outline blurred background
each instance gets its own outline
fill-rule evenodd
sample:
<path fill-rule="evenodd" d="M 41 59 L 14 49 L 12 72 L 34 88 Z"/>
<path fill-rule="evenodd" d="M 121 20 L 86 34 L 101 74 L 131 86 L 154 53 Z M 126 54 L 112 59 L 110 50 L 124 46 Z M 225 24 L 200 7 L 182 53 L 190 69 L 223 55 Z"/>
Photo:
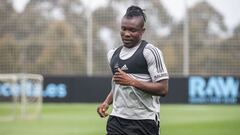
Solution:
<path fill-rule="evenodd" d="M 238 15 L 240 2 L 237 0 L 224 1 L 226 0 L 122 0 L 39 0 L 1 0 L 0 3 L 0 70 L 1 73 L 34 73 L 48 75 L 77 75 L 98 76 L 111 75 L 106 57 L 107 51 L 121 45 L 119 33 L 120 27 L 120 20 L 128 6 L 134 4 L 138 5 L 145 9 L 147 16 L 146 31 L 144 39 L 160 48 L 163 52 L 165 61 L 169 72 L 171 76 L 193 75 L 240 75 L 239 68 L 240 64 L 239 60 L 240 56 L 239 52 L 240 48 L 240 15 Z"/>
<path fill-rule="evenodd" d="M 127 8 L 132 5 L 138 5 L 144 9 L 147 16 L 146 30 L 143 38 L 158 47 L 163 53 L 164 59 L 170 76 L 169 87 L 169 94 L 161 100 L 161 135 L 203 135 L 207 134 L 216 135 L 238 135 L 240 131 L 240 89 L 239 85 L 240 81 L 240 0 L 234 0 L 0 0 L 0 135 L 7 135 L 56 135 L 101 135 L 105 134 L 106 119 L 102 119 L 97 116 L 96 109 L 99 103 L 102 102 L 111 88 L 111 73 L 107 59 L 107 51 L 122 45 L 120 35 L 120 21 Z M 30 115 L 36 116 L 37 120 L 26 117 Z"/>

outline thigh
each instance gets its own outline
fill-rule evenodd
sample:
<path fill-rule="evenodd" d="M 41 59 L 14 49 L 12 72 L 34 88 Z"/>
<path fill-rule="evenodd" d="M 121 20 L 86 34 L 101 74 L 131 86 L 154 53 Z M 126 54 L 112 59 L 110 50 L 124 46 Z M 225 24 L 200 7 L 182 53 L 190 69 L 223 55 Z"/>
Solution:
<path fill-rule="evenodd" d="M 134 124 L 130 124 L 135 126 L 131 128 L 135 134 L 136 132 L 137 134 L 138 135 L 159 135 L 159 124 L 157 123 L 153 120 L 134 120 L 134 122 L 133 120 Z"/>
<path fill-rule="evenodd" d="M 122 127 L 121 123 L 122 123 L 119 119 L 118 117 L 113 116 L 109 116 L 107 123 L 107 128 L 106 126 L 107 134 L 108 135 L 125 135 L 125 134 Z"/>
<path fill-rule="evenodd" d="M 107 135 L 159 135 L 159 124 L 157 123 L 153 120 L 133 120 L 125 119 L 114 116 L 109 116 L 107 123 Z"/>

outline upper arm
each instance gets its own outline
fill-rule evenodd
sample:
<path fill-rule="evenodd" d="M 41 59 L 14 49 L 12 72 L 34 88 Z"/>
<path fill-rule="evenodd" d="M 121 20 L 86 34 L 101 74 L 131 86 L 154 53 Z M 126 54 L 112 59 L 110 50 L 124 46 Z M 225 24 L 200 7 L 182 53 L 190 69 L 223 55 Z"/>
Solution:
<path fill-rule="evenodd" d="M 165 63 L 163 57 L 162 52 L 156 47 L 150 44 L 149 44 L 145 47 L 144 52 L 144 56 L 148 65 L 148 70 L 150 74 L 151 78 L 153 82 L 158 82 L 162 80 L 166 80 L 170 78 L 169 77 Z"/>

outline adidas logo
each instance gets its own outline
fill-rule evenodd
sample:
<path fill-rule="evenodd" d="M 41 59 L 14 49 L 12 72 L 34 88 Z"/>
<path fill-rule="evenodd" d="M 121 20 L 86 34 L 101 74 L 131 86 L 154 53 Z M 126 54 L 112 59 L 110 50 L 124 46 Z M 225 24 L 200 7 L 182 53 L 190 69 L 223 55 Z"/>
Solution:
<path fill-rule="evenodd" d="M 121 69 L 122 70 L 128 70 L 128 68 L 126 64 L 122 66 Z"/>

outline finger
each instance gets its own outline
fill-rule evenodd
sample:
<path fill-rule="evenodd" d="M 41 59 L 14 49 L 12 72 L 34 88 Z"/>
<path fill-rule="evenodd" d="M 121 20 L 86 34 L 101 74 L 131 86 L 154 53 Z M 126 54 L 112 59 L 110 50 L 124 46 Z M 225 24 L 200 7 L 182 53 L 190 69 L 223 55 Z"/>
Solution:
<path fill-rule="evenodd" d="M 119 74 L 125 74 L 125 72 L 119 68 L 118 67 Z"/>
<path fill-rule="evenodd" d="M 113 79 L 114 81 L 118 80 L 122 80 L 124 78 L 121 76 L 114 76 Z"/>
<path fill-rule="evenodd" d="M 118 84 L 122 82 L 122 80 L 121 79 L 117 79 L 117 78 L 113 81 Z"/>
<path fill-rule="evenodd" d="M 122 78 L 119 76 L 115 76 L 114 75 L 113 80 L 120 80 Z"/>
<path fill-rule="evenodd" d="M 102 116 L 102 109 L 100 108 L 99 107 L 98 111 L 97 111 L 100 116 Z"/>
<path fill-rule="evenodd" d="M 114 76 L 115 75 L 120 75 L 122 73 L 118 72 L 115 72 Z"/>
<path fill-rule="evenodd" d="M 105 112 L 107 111 L 109 106 L 107 105 L 109 104 L 103 104 L 102 111 L 105 117 L 109 114 L 107 113 Z"/>
<path fill-rule="evenodd" d="M 104 114 L 99 110 L 97 111 L 100 117 L 103 117 Z"/>
<path fill-rule="evenodd" d="M 105 117 L 105 113 L 106 109 L 102 106 L 98 107 L 97 111 L 100 117 L 103 117 L 101 118 Z"/>
<path fill-rule="evenodd" d="M 120 73 L 124 72 L 119 68 L 118 67 L 118 72 Z"/>
<path fill-rule="evenodd" d="M 105 112 L 104 117 L 106 117 L 110 114 L 106 113 Z"/>
<path fill-rule="evenodd" d="M 107 117 L 109 114 L 105 111 L 103 111 L 101 115 L 102 118 Z"/>
<path fill-rule="evenodd" d="M 99 113 L 100 118 L 101 117 L 104 117 L 102 113 Z"/>
<path fill-rule="evenodd" d="M 106 106 L 105 106 L 102 108 L 102 112 L 105 113 L 107 110 Z"/>
<path fill-rule="evenodd" d="M 115 83 L 120 85 L 124 85 L 126 84 L 120 81 L 116 81 Z"/>

